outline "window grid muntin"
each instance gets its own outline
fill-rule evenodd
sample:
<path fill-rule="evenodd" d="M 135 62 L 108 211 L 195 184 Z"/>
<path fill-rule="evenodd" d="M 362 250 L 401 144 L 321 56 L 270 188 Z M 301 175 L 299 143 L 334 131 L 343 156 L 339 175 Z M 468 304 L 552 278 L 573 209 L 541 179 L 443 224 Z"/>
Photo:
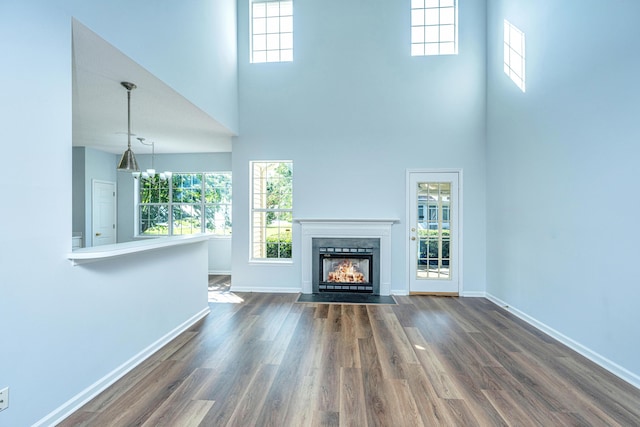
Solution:
<path fill-rule="evenodd" d="M 511 23 L 505 19 L 504 22 L 504 71 L 519 88 L 525 93 L 526 87 L 525 40 L 525 34 Z"/>
<path fill-rule="evenodd" d="M 458 54 L 458 36 L 457 32 L 458 26 L 457 0 L 411 0 L 411 56 L 445 55 Z"/>
<path fill-rule="evenodd" d="M 164 236 L 169 235 L 169 229 L 170 223 L 169 219 L 170 205 L 161 203 L 140 203 L 138 210 L 138 235 L 145 236 Z"/>
<path fill-rule="evenodd" d="M 289 260 L 292 256 L 292 249 L 291 245 L 292 235 L 293 208 L 292 203 L 293 171 L 293 161 L 250 161 L 251 181 L 250 207 L 251 213 L 251 231 L 250 236 L 251 260 Z M 286 169 L 289 176 L 285 178 L 276 171 L 282 167 Z M 278 193 L 270 192 L 269 188 L 274 186 L 282 190 Z M 270 196 L 274 196 L 270 201 Z"/>
<path fill-rule="evenodd" d="M 232 230 L 231 215 L 231 172 L 203 172 L 199 173 L 173 173 L 171 179 L 165 181 L 160 179 L 158 175 L 147 178 L 139 177 L 136 181 L 137 207 L 136 212 L 137 236 L 153 236 L 189 234 L 196 232 L 224 236 L 230 235 Z M 216 189 L 206 184 L 213 178 L 217 177 L 224 182 L 224 190 L 220 196 L 223 202 L 207 201 L 207 195 Z M 166 212 L 166 224 L 151 219 L 153 211 L 162 207 Z M 149 202 L 144 202 L 148 199 L 157 192 L 156 200 Z M 190 220 L 189 212 L 193 213 L 190 218 L 196 217 L 199 224 L 196 226 L 193 219 Z M 221 229 L 217 228 L 217 224 L 224 225 Z M 150 231 L 151 223 L 155 229 Z"/>
<path fill-rule="evenodd" d="M 416 243 L 418 256 L 416 273 L 418 279 L 450 280 L 451 248 L 451 224 L 450 220 L 451 200 L 451 182 L 428 182 L 426 183 L 418 183 L 417 192 L 419 203 L 418 207 L 419 237 Z M 420 209 L 420 204 L 425 207 Z"/>
<path fill-rule="evenodd" d="M 173 203 L 171 211 L 172 226 L 171 230 L 173 235 L 195 234 L 204 232 L 203 229 L 203 224 L 204 220 L 202 215 L 203 207 L 203 203 Z"/>
<path fill-rule="evenodd" d="M 293 0 L 272 0 L 264 1 L 256 0 L 251 2 L 251 29 L 250 39 L 251 63 L 278 62 L 293 62 Z"/>

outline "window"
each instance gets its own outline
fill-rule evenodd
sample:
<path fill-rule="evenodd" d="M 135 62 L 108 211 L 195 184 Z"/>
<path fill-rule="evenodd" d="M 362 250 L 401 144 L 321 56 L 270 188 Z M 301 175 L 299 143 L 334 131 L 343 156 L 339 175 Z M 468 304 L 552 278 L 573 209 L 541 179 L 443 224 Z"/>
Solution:
<path fill-rule="evenodd" d="M 251 258 L 256 260 L 265 259 L 292 259 L 292 171 L 293 165 L 291 161 L 256 161 L 251 163 Z"/>
<path fill-rule="evenodd" d="M 271 1 L 257 0 L 251 2 L 251 63 L 278 62 L 288 62 L 293 61 L 293 11 L 292 0 Z"/>
<path fill-rule="evenodd" d="M 136 235 L 141 236 L 163 236 L 202 233 L 206 233 L 224 236 L 231 234 L 231 172 L 216 172 L 214 173 L 174 173 L 170 179 L 161 179 L 158 175 L 145 178 L 141 176 L 136 180 L 137 208 L 137 221 L 138 227 Z"/>
<path fill-rule="evenodd" d="M 411 56 L 439 55 L 458 54 L 457 19 L 457 0 L 411 0 Z"/>
<path fill-rule="evenodd" d="M 447 201 L 443 202 L 439 202 L 438 191 L 446 195 L 447 189 L 446 184 L 437 184 L 441 187 L 435 186 L 427 186 L 423 187 L 434 194 L 418 194 L 418 219 L 420 222 L 419 227 L 423 229 L 435 230 L 440 228 L 448 230 L 450 225 L 450 207 Z"/>
<path fill-rule="evenodd" d="M 518 29 L 506 20 L 504 20 L 504 71 L 524 93 L 525 91 L 525 36 L 523 32 Z"/>
<path fill-rule="evenodd" d="M 169 222 L 170 202 L 169 180 L 161 180 L 157 175 L 152 177 L 144 178 L 141 176 L 134 181 L 137 190 L 138 198 L 137 220 L 138 226 L 137 235 L 152 236 L 169 235 Z"/>

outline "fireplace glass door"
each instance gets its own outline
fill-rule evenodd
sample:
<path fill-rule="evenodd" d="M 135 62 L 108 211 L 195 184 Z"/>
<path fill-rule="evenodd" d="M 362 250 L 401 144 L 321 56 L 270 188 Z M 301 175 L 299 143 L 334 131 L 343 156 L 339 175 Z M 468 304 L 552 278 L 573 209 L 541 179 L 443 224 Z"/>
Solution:
<path fill-rule="evenodd" d="M 332 283 L 349 283 L 353 284 L 360 283 L 369 283 L 369 265 L 370 263 L 368 259 L 346 258 L 323 258 L 323 282 Z"/>
<path fill-rule="evenodd" d="M 360 292 L 372 292 L 372 253 L 360 253 L 362 254 L 350 253 L 346 254 L 321 252 L 320 257 L 320 279 L 319 290 L 333 292 L 339 291 Z"/>
<path fill-rule="evenodd" d="M 380 239 L 376 237 L 312 237 L 312 293 L 326 292 L 367 293 L 379 295 L 380 291 Z"/>

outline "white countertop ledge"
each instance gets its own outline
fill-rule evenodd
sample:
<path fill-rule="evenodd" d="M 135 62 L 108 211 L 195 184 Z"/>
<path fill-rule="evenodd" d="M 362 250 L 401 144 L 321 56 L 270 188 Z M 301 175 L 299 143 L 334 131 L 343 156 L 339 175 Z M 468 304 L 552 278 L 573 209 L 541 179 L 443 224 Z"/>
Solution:
<path fill-rule="evenodd" d="M 203 234 L 196 234 L 192 235 L 185 235 L 153 238 L 122 243 L 83 248 L 71 252 L 67 254 L 67 258 L 75 265 L 98 261 L 124 255 L 141 252 L 194 243 L 208 240 L 210 236 Z"/>

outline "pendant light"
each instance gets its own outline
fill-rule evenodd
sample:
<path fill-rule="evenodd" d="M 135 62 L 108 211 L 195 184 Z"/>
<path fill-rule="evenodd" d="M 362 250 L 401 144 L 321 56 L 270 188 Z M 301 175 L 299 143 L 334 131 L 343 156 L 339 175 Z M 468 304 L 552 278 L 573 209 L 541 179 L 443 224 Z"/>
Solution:
<path fill-rule="evenodd" d="M 128 136 L 128 148 L 124 153 L 117 168 L 118 170 L 135 172 L 140 170 L 136 160 L 133 152 L 131 149 L 131 130 L 130 107 L 131 90 L 135 89 L 137 87 L 135 84 L 128 82 L 121 82 L 121 85 L 127 89 L 127 105 L 128 127 L 127 138 Z"/>
<path fill-rule="evenodd" d="M 152 151 L 151 158 L 151 167 L 142 172 L 137 171 L 133 171 L 134 179 L 138 179 L 141 175 L 145 179 L 152 178 L 156 176 L 155 162 L 155 142 L 151 141 L 149 142 L 145 142 L 145 138 L 141 137 L 137 137 L 138 140 L 142 145 L 151 146 Z M 162 181 L 172 178 L 172 172 L 168 171 L 165 171 L 157 174 Z"/>
<path fill-rule="evenodd" d="M 142 144 L 144 145 L 151 146 L 152 150 L 151 164 L 151 168 L 149 168 L 144 172 L 142 172 L 142 177 L 145 178 L 154 177 L 156 173 L 155 166 L 154 168 L 155 152 L 155 143 L 153 142 L 146 143 L 145 138 L 141 137 L 137 137 L 138 141 Z"/>

